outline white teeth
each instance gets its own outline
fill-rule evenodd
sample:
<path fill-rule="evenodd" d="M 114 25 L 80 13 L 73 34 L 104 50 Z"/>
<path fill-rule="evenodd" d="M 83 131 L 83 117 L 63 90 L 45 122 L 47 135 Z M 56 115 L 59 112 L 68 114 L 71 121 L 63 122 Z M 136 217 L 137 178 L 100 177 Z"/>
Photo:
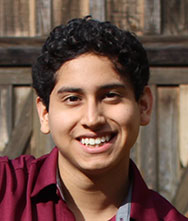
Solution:
<path fill-rule="evenodd" d="M 96 144 L 100 144 L 101 142 L 100 138 L 97 138 L 95 141 Z"/>
<path fill-rule="evenodd" d="M 93 138 L 82 138 L 81 141 L 82 144 L 87 145 L 96 146 L 94 145 L 98 146 L 102 143 L 108 142 L 110 140 L 110 136 L 107 135 L 107 136 L 104 137 L 104 136 L 100 138 L 101 137 Z"/>
<path fill-rule="evenodd" d="M 107 136 L 105 138 L 107 142 L 111 139 L 109 138 L 111 137 Z"/>
<path fill-rule="evenodd" d="M 105 142 L 105 137 L 102 137 L 101 140 L 101 142 Z"/>
<path fill-rule="evenodd" d="M 88 145 L 89 143 L 89 139 L 87 137 L 85 140 L 85 144 Z M 83 139 L 83 138 L 82 137 L 82 139 Z"/>
<path fill-rule="evenodd" d="M 95 145 L 95 139 L 91 138 L 89 140 L 89 144 L 91 145 Z"/>

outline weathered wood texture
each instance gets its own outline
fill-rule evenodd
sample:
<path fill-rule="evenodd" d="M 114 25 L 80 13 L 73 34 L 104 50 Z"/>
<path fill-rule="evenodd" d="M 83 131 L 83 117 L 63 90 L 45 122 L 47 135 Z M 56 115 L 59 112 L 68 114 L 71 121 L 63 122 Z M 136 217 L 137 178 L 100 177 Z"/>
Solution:
<path fill-rule="evenodd" d="M 8 143 L 4 149 L 1 154 L 9 156 L 9 158 L 14 158 L 24 153 L 26 148 L 27 148 L 27 145 L 26 145 L 30 138 L 32 131 L 32 108 L 32 93 L 30 93 L 26 98 L 21 113 L 19 114 L 19 118 L 17 119 L 16 124 L 12 131 L 11 136 Z M 20 147 L 18 148 L 15 147 Z"/>
<path fill-rule="evenodd" d="M 179 165 L 178 144 L 178 132 L 177 134 L 178 128 L 178 100 L 179 92 L 177 87 L 159 87 L 158 90 L 158 152 L 159 168 L 158 166 L 159 172 L 159 180 L 158 178 L 159 185 L 159 189 L 160 193 L 166 197 L 167 199 L 171 200 L 175 193 L 178 182 L 180 176 L 179 171 L 180 163 Z"/>
<path fill-rule="evenodd" d="M 52 27 L 52 15 L 51 4 L 51 0 L 37 0 L 35 3 L 35 17 L 36 21 L 35 23 L 36 35 L 40 35 L 39 36 L 43 35 L 47 35 L 49 31 Z"/>
<path fill-rule="evenodd" d="M 31 85 L 32 80 L 31 77 L 31 68 L 19 67 L 1 67 L 0 70 L 0 85 Z"/>
<path fill-rule="evenodd" d="M 0 36 L 29 36 L 30 31 L 29 20 L 29 1 L 21 0 L 17 1 L 7 0 L 0 0 Z"/>
<path fill-rule="evenodd" d="M 67 21 L 73 18 L 79 17 L 83 17 L 91 13 L 90 12 L 89 6 L 90 6 L 89 0 L 53 0 L 53 18 L 52 16 L 53 25 L 57 25 L 66 23 Z"/>
<path fill-rule="evenodd" d="M 177 38 L 171 37 L 149 37 L 144 37 L 140 37 L 140 41 L 144 43 L 143 44 L 146 49 L 148 56 L 149 61 L 151 66 L 188 66 L 188 38 L 182 37 Z M 23 65 L 21 66 L 30 65 L 34 62 L 36 57 L 40 54 L 41 47 L 45 40 L 44 38 L 0 38 L 0 65 L 12 65 L 16 66 Z"/>
<path fill-rule="evenodd" d="M 0 151 L 4 149 L 9 140 L 12 129 L 12 86 L 10 85 L 0 85 Z M 7 111 L 8 110 L 10 111 Z"/>
<path fill-rule="evenodd" d="M 117 25 L 121 28 L 123 28 L 131 30 L 134 32 L 138 33 L 142 33 L 143 32 L 144 18 L 144 0 L 107 0 L 106 3 L 106 18 L 111 21 Z"/>
<path fill-rule="evenodd" d="M 180 1 L 178 0 L 169 1 L 151 0 L 104 0 L 100 1 L 88 0 L 32 0 L 29 1 L 25 0 L 19 0 L 15 1 L 11 0 L 0 0 L 0 36 L 41 36 L 45 35 L 55 26 L 65 22 L 74 17 L 82 17 L 90 14 L 94 17 L 102 20 L 105 19 L 110 20 L 122 28 L 128 29 L 141 35 L 153 34 L 176 35 L 187 35 L 188 16 L 187 13 L 188 2 L 185 0 Z"/>
<path fill-rule="evenodd" d="M 162 23 L 163 27 L 162 30 L 163 34 L 172 35 L 183 35 L 188 34 L 188 28 L 187 30 L 188 22 L 188 15 L 187 11 L 188 7 L 188 1 L 186 0 L 180 0 L 182 1 L 176 0 L 172 0 L 174 1 L 161 1 L 162 7 Z"/>
<path fill-rule="evenodd" d="M 173 203 L 178 210 L 182 212 L 182 213 L 187 215 L 188 218 L 188 200 L 187 202 L 188 196 L 187 186 L 188 178 L 188 168 L 187 166 L 184 170 L 184 172 L 180 180 L 176 195 L 173 200 Z"/>
<path fill-rule="evenodd" d="M 159 0 L 145 0 L 144 3 L 144 20 L 143 33 L 146 34 L 161 34 L 161 1 Z"/>
<path fill-rule="evenodd" d="M 180 102 L 179 111 L 180 109 L 179 118 L 180 116 L 179 123 L 179 143 L 180 159 L 183 166 L 186 167 L 188 164 L 188 133 L 187 135 L 188 127 L 188 86 L 187 84 L 185 85 L 180 85 Z M 188 73 L 187 74 L 188 76 Z"/>
<path fill-rule="evenodd" d="M 154 83 L 160 85 L 175 85 L 179 84 L 181 85 L 188 84 L 188 67 L 151 67 L 150 69 L 151 73 L 150 82 L 152 84 Z"/>
<path fill-rule="evenodd" d="M 105 20 L 105 0 L 90 0 L 90 14 L 91 14 L 93 18 L 103 21 Z"/>

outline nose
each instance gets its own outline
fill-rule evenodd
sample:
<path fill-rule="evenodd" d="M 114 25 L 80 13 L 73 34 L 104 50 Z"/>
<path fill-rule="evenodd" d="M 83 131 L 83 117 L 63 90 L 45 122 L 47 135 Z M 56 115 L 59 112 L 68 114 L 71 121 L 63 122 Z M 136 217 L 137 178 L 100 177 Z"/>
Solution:
<path fill-rule="evenodd" d="M 91 100 L 93 101 L 89 101 L 85 106 L 82 117 L 81 122 L 82 126 L 86 128 L 89 128 L 93 130 L 97 130 L 101 128 L 101 126 L 105 124 L 105 118 L 101 105 L 96 102 L 97 101 Z"/>

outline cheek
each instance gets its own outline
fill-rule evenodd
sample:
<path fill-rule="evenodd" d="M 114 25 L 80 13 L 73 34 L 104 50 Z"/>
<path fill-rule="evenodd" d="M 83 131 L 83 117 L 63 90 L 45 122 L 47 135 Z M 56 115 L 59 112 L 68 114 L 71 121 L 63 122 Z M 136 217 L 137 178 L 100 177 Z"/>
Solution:
<path fill-rule="evenodd" d="M 139 124 L 139 112 L 137 107 L 134 106 L 136 105 L 119 105 L 119 107 L 117 108 L 112 109 L 114 110 L 109 110 L 108 114 L 110 118 L 122 127 L 133 127 L 135 125 Z"/>
<path fill-rule="evenodd" d="M 61 112 L 56 111 L 55 112 L 51 112 L 49 118 L 49 123 L 50 131 L 52 135 L 56 135 L 61 134 L 61 136 L 67 135 L 65 134 L 71 131 L 74 127 L 77 121 L 76 117 L 77 116 L 72 114 L 65 112 L 67 111 L 59 111 Z"/>

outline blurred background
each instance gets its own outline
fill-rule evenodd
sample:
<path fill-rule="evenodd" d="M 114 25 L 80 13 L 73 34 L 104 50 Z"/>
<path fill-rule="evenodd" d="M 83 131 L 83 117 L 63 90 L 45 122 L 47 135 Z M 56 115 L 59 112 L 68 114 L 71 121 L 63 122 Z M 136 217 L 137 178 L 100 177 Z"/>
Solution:
<path fill-rule="evenodd" d="M 66 22 L 72 18 L 90 15 L 97 19 L 111 21 L 121 28 L 126 29 L 137 34 L 147 50 L 151 68 L 151 76 L 150 83 L 154 97 L 154 107 L 151 124 L 141 129 L 138 140 L 133 149 L 131 155 L 141 171 L 148 185 L 159 192 L 174 204 L 176 208 L 184 214 L 188 213 L 188 119 L 188 0 L 65 0 L 0 0 L 0 155 L 8 155 L 11 159 L 23 154 L 31 154 L 37 157 L 49 152 L 53 146 L 53 142 L 50 136 L 42 135 L 40 131 L 40 127 L 35 108 L 35 94 L 31 87 L 31 65 L 40 52 L 42 44 L 53 27 Z"/>

